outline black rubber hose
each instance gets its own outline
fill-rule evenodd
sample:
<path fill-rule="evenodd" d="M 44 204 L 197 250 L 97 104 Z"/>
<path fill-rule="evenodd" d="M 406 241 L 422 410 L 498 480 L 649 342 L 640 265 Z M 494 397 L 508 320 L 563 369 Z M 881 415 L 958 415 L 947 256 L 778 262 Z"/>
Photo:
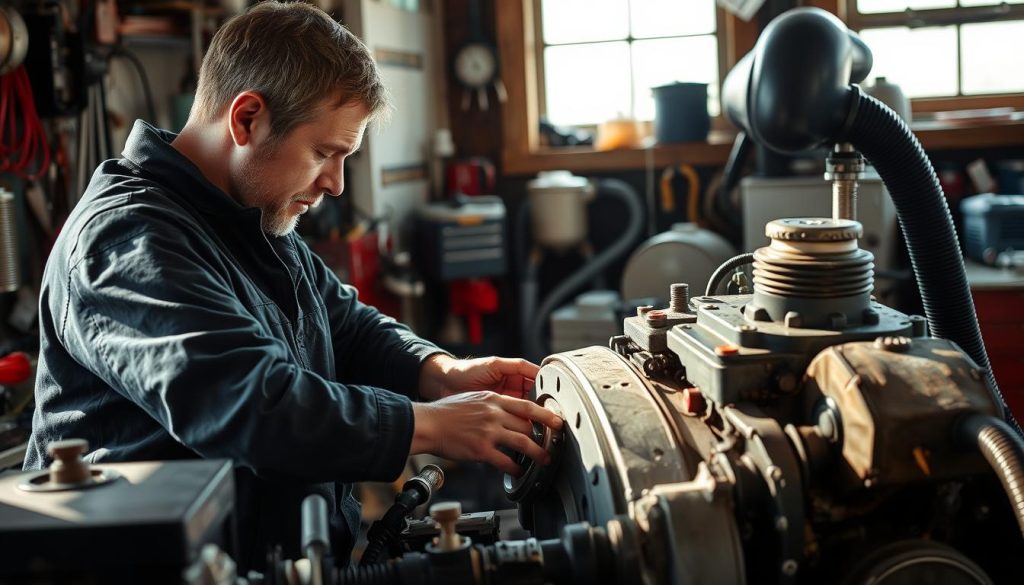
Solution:
<path fill-rule="evenodd" d="M 965 443 L 975 445 L 994 470 L 1010 500 L 1011 506 L 1021 532 L 1024 534 L 1024 444 L 1019 433 L 1014 431 L 1006 422 L 995 417 L 975 413 L 964 419 L 960 426 L 959 439 Z"/>
<path fill-rule="evenodd" d="M 350 566 L 339 572 L 334 582 L 338 585 L 390 585 L 403 583 L 398 570 L 397 563 L 390 562 L 364 566 L 354 567 Z"/>
<path fill-rule="evenodd" d="M 852 86 L 851 118 L 844 136 L 839 141 L 849 142 L 873 164 L 891 195 L 916 277 L 931 335 L 955 342 L 985 371 L 993 397 L 1002 409 L 1002 414 L 1020 431 L 999 390 L 984 346 L 953 220 L 934 168 L 917 139 L 899 116 L 875 98 L 861 93 L 857 86 Z"/>
<path fill-rule="evenodd" d="M 640 202 L 640 197 L 630 185 L 618 179 L 603 179 L 598 183 L 597 196 L 610 196 L 620 201 L 625 205 L 627 213 L 627 225 L 619 237 L 610 245 L 598 253 L 586 264 L 568 276 L 545 297 L 538 310 L 527 316 L 527 333 L 523 341 L 527 358 L 538 362 L 547 355 L 549 345 L 545 340 L 545 325 L 550 314 L 565 301 L 576 290 L 584 286 L 613 263 L 632 249 L 643 228 L 643 208 Z"/>
<path fill-rule="evenodd" d="M 709 279 L 704 296 L 713 296 L 724 278 L 736 268 L 745 265 L 753 263 L 754 257 L 754 253 L 743 253 L 728 260 L 718 267 Z"/>
<path fill-rule="evenodd" d="M 407 517 L 412 514 L 415 508 L 430 501 L 433 494 L 442 487 L 444 480 L 444 473 L 437 465 L 427 464 L 417 474 L 405 482 L 400 493 L 396 496 L 394 504 L 387 510 L 383 518 L 373 523 L 367 533 L 367 545 L 360 561 L 361 566 L 381 562 L 381 556 L 391 544 L 397 541 L 406 524 Z"/>
<path fill-rule="evenodd" d="M 116 45 L 111 52 L 109 58 L 119 57 L 128 61 L 134 69 L 137 75 L 143 91 L 147 110 L 148 122 L 155 125 L 157 123 L 156 116 L 155 101 L 153 97 L 152 88 L 144 66 L 139 59 L 136 54 L 130 51 L 121 45 Z"/>

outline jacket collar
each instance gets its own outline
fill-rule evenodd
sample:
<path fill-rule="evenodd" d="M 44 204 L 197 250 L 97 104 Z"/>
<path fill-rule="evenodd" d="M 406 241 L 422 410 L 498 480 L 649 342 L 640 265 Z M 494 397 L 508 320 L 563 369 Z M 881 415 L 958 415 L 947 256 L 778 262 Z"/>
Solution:
<path fill-rule="evenodd" d="M 153 176 L 195 207 L 207 213 L 220 216 L 252 216 L 259 220 L 260 212 L 257 208 L 245 208 L 227 194 L 210 182 L 195 164 L 171 145 L 177 134 L 156 128 L 142 120 L 137 119 L 127 140 L 122 155 L 127 161 L 147 174 Z"/>

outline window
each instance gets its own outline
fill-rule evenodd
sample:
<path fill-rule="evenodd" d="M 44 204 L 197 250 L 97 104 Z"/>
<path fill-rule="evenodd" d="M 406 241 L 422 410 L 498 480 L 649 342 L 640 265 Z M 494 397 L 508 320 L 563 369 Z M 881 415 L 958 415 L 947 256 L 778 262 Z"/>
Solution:
<path fill-rule="evenodd" d="M 943 98 L 1024 93 L 1024 0 L 868 0 L 848 0 L 851 27 L 860 31 L 861 38 L 871 47 L 875 61 L 871 77 L 884 76 L 901 87 L 909 98 Z"/>
<path fill-rule="evenodd" d="M 538 0 L 539 20 L 538 30 L 541 112 L 551 122 L 557 125 L 594 125 L 613 118 L 628 117 L 640 120 L 653 120 L 654 102 L 650 88 L 678 81 L 708 83 L 708 111 L 713 117 L 719 113 L 719 46 L 716 34 L 718 24 L 715 0 Z"/>
<path fill-rule="evenodd" d="M 680 80 L 698 80 L 696 71 L 708 71 L 710 112 L 719 112 L 719 81 L 754 46 L 759 30 L 757 19 L 748 22 L 713 6 L 713 0 L 528 0 L 520 1 L 495 1 L 498 43 L 508 99 L 501 112 L 504 132 L 502 151 L 503 172 L 510 175 L 529 175 L 543 170 L 568 169 L 578 173 L 630 170 L 678 165 L 721 166 L 726 162 L 735 136 L 733 128 L 720 116 L 714 120 L 706 143 L 657 144 L 650 148 L 629 148 L 601 151 L 588 147 L 548 147 L 541 141 L 539 118 L 546 114 L 557 124 L 591 125 L 622 112 L 649 119 L 654 110 L 648 87 Z M 945 73 L 936 65 L 938 50 L 926 50 L 913 57 L 908 46 L 890 47 L 881 39 L 871 40 L 878 65 L 874 75 L 888 75 L 911 95 L 947 96 L 914 99 L 915 131 L 926 150 L 1021 147 L 1024 120 L 995 124 L 943 123 L 917 113 L 986 108 L 1024 107 L 1020 44 L 1024 32 L 998 36 L 976 26 L 1024 22 L 1024 0 L 1003 6 L 996 0 L 959 0 L 932 0 L 923 8 L 924 0 L 832 0 L 801 0 L 801 4 L 817 6 L 843 18 L 851 28 L 871 35 L 892 27 L 915 33 L 925 28 L 953 27 L 954 35 L 945 39 Z M 655 41 L 703 38 L 712 39 L 709 51 L 658 50 Z M 909 72 L 922 74 L 926 81 L 922 91 L 901 77 L 886 60 L 913 64 Z M 658 60 L 654 76 L 635 66 L 646 43 Z M 546 37 L 543 8 L 564 12 Z M 646 31 L 634 12 L 660 15 Z M 979 45 L 986 40 L 1001 47 L 994 53 Z M 600 14 L 617 9 L 615 18 L 600 18 Z M 696 60 L 706 58 L 705 69 L 697 69 Z M 562 74 L 556 75 L 559 58 L 563 58 Z M 597 53 L 616 42 L 618 49 Z M 583 74 L 590 61 L 599 65 Z M 941 1 L 946 8 L 932 8 Z"/>

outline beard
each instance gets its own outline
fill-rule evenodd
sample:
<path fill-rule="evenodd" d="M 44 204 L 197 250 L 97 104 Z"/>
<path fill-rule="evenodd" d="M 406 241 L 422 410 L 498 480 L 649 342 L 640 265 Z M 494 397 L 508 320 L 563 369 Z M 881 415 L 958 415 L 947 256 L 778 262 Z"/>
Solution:
<path fill-rule="evenodd" d="M 261 227 L 266 234 L 277 237 L 283 237 L 288 235 L 296 228 L 299 218 L 299 214 L 288 214 L 287 205 L 283 208 L 280 206 L 273 207 L 269 206 L 261 206 L 262 213 L 261 220 Z"/>
<path fill-rule="evenodd" d="M 254 207 L 261 210 L 261 229 L 268 235 L 276 237 L 285 237 L 294 230 L 299 220 L 299 214 L 289 213 L 288 208 L 293 202 L 301 200 L 309 201 L 316 198 L 300 192 L 282 202 L 280 195 L 270 191 L 261 179 L 261 170 L 264 163 L 273 159 L 276 151 L 270 147 L 261 147 L 252 158 L 244 162 L 238 176 L 231 181 L 232 196 L 245 207 Z"/>

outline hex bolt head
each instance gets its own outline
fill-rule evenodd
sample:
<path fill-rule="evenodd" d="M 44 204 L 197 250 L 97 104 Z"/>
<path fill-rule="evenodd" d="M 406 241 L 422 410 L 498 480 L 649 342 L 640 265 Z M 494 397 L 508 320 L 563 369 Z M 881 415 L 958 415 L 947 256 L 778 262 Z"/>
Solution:
<path fill-rule="evenodd" d="M 795 576 L 798 570 L 799 566 L 796 560 L 788 559 L 783 562 L 781 569 L 783 574 L 790 577 Z"/>
<path fill-rule="evenodd" d="M 794 311 L 790 311 L 785 314 L 784 319 L 784 323 L 787 328 L 801 328 L 803 323 L 802 319 L 802 315 L 798 312 Z"/>
<path fill-rule="evenodd" d="M 752 304 L 745 305 L 742 312 L 746 318 L 754 321 L 765 322 L 769 322 L 772 320 L 770 315 L 766 308 Z"/>
<path fill-rule="evenodd" d="M 782 370 L 776 374 L 775 379 L 778 389 L 784 393 L 789 394 L 798 389 L 798 380 L 796 375 L 792 372 L 788 370 Z"/>
<path fill-rule="evenodd" d="M 667 315 L 664 311 L 658 310 L 651 310 L 646 312 L 644 316 L 646 321 L 647 325 L 653 328 L 659 328 L 667 326 Z"/>
<path fill-rule="evenodd" d="M 877 325 L 880 321 L 880 316 L 877 311 L 870 309 L 865 309 L 862 313 L 862 323 L 869 325 Z"/>
<path fill-rule="evenodd" d="M 925 337 L 928 333 L 928 327 L 927 320 L 923 317 L 919 315 L 910 315 L 911 327 L 911 335 L 914 337 Z"/>
<path fill-rule="evenodd" d="M 829 315 L 829 319 L 830 327 L 835 330 L 842 329 L 847 326 L 848 322 L 846 315 L 842 313 L 833 313 Z"/>

